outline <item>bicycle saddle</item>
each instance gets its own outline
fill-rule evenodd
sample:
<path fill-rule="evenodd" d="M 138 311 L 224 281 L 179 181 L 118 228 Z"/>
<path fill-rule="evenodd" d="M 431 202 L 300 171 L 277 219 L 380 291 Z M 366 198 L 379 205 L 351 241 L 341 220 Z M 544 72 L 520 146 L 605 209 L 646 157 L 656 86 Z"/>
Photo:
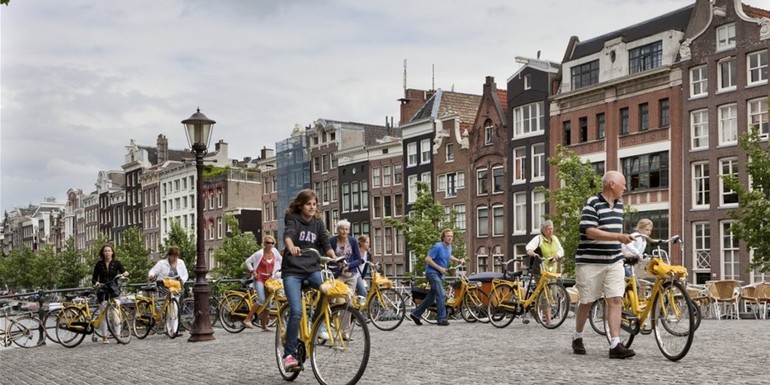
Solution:
<path fill-rule="evenodd" d="M 507 279 L 511 279 L 515 278 L 520 277 L 523 275 L 523 271 L 519 270 L 521 271 L 511 272 L 506 272 L 504 278 Z"/>
<path fill-rule="evenodd" d="M 624 264 L 631 266 L 636 265 L 639 261 L 639 257 L 637 256 L 626 256 L 628 257 L 624 257 Z"/>

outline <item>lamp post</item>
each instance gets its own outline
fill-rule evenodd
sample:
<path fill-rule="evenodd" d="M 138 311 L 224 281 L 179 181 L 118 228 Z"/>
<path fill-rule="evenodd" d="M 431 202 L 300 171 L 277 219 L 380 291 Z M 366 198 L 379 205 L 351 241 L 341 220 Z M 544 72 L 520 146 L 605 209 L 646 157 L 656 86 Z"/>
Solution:
<path fill-rule="evenodd" d="M 194 298 L 194 319 L 189 342 L 209 341 L 214 340 L 212 324 L 209 315 L 209 299 L 210 291 L 206 277 L 208 270 L 204 247 L 204 220 L 203 211 L 204 201 L 202 192 L 203 186 L 202 178 L 203 168 L 203 158 L 207 151 L 212 132 L 212 127 L 216 122 L 207 118 L 199 109 L 189 118 L 181 122 L 185 127 L 188 141 L 196 160 L 196 205 L 197 229 L 196 233 L 197 257 L 195 270 L 196 276 L 193 292 Z"/>

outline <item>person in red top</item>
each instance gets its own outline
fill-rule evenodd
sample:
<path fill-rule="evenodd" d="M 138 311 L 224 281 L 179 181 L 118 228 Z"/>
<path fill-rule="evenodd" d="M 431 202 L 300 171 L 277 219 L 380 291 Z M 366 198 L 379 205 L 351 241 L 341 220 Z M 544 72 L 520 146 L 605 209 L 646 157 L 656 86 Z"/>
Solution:
<path fill-rule="evenodd" d="M 254 280 L 254 284 L 257 294 L 257 306 L 253 306 L 243 322 L 245 328 L 252 328 L 252 319 L 258 308 L 263 304 L 266 299 L 265 284 L 268 278 L 272 277 L 276 278 L 281 267 L 282 256 L 275 246 L 275 240 L 271 235 L 266 235 L 263 239 L 263 248 L 250 256 L 245 262 Z M 262 328 L 265 333 L 270 331 L 267 326 L 269 315 L 267 309 L 259 314 Z"/>

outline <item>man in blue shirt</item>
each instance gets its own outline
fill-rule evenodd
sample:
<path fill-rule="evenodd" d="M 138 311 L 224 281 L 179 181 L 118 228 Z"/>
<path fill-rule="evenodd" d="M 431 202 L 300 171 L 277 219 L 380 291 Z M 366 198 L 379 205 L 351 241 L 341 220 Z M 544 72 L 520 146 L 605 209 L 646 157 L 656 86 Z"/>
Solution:
<path fill-rule="evenodd" d="M 415 310 L 409 316 L 418 326 L 422 324 L 420 317 L 426 309 L 435 302 L 437 311 L 437 325 L 442 326 L 448 325 L 445 301 L 445 295 L 442 283 L 443 277 L 451 261 L 462 263 L 463 259 L 455 258 L 452 254 L 453 231 L 450 229 L 444 229 L 441 234 L 441 241 L 433 245 L 425 259 L 426 263 L 425 276 L 430 285 L 430 291 L 425 298 Z"/>

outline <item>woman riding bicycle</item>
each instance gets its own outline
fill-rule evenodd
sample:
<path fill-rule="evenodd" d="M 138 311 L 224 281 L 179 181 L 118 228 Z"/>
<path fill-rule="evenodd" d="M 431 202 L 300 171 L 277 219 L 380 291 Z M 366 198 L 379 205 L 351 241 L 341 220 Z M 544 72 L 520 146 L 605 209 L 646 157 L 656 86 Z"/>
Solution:
<path fill-rule="evenodd" d="M 159 260 L 149 272 L 148 277 L 149 281 L 153 281 L 157 280 L 157 285 L 162 285 L 162 278 L 177 278 L 182 286 L 187 280 L 189 276 L 184 261 L 178 257 L 180 257 L 180 249 L 174 245 L 168 248 L 166 259 Z M 180 295 L 179 301 L 181 302 L 181 298 L 183 291 L 179 291 Z"/>
<path fill-rule="evenodd" d="M 92 284 L 97 290 L 97 297 L 99 305 L 99 310 L 103 312 L 106 307 L 106 303 L 111 299 L 119 296 L 120 294 L 113 283 L 116 277 L 120 275 L 126 278 L 129 274 L 120 262 L 115 257 L 112 245 L 107 244 L 103 245 L 99 253 L 99 259 L 94 267 L 92 278 Z M 103 344 L 108 344 L 107 322 L 101 322 L 100 326 L 101 334 L 103 337 Z"/>

